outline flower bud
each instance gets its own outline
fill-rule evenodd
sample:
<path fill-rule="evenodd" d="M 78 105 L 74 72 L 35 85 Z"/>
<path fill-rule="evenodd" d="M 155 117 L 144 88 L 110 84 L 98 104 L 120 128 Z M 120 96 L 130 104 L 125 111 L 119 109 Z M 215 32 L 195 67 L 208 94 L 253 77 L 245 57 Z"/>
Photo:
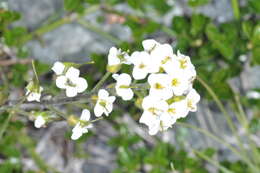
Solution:
<path fill-rule="evenodd" d="M 121 68 L 121 64 L 116 64 L 118 65 L 108 65 L 106 69 L 108 70 L 106 71 L 113 73 L 117 73 Z"/>
<path fill-rule="evenodd" d="M 67 121 L 69 125 L 74 126 L 77 124 L 78 120 L 79 119 L 74 116 L 72 115 L 68 117 Z"/>

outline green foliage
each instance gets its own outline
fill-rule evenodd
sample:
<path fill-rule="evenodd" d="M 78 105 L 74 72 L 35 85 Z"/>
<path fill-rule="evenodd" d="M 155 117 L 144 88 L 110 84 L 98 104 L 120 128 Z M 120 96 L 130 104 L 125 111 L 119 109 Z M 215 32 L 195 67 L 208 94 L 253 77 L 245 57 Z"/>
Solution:
<path fill-rule="evenodd" d="M 20 19 L 20 14 L 16 12 L 12 11 L 8 11 L 4 9 L 1 9 L 0 7 L 0 31 L 2 30 L 6 30 L 8 25 L 13 22 Z"/>
<path fill-rule="evenodd" d="M 21 44 L 21 39 L 26 33 L 26 29 L 22 27 L 17 27 L 15 28 L 14 28 L 10 30 L 8 30 L 4 33 L 5 43 L 10 46 L 20 46 Z"/>
<path fill-rule="evenodd" d="M 194 7 L 203 6 L 201 5 L 205 5 L 210 2 L 208 1 L 210 0 L 189 0 L 188 2 L 189 6 Z"/>
<path fill-rule="evenodd" d="M 86 1 L 84 0 L 64 0 L 64 6 L 65 10 L 69 11 L 80 12 L 80 13 L 84 11 L 84 8 L 83 3 Z"/>

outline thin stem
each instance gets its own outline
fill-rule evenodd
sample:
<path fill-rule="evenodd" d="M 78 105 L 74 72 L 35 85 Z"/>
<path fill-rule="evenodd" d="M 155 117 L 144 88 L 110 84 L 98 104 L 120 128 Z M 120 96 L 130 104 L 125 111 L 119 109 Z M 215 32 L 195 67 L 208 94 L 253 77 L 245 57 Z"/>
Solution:
<path fill-rule="evenodd" d="M 38 85 L 39 85 L 39 80 L 36 69 L 35 65 L 35 61 L 33 59 L 31 63 L 32 63 L 32 66 L 36 80 Z"/>
<path fill-rule="evenodd" d="M 0 130 L 0 140 L 1 142 L 4 133 L 6 129 L 7 128 L 13 114 L 9 113 L 8 116 L 5 121 Z"/>
<path fill-rule="evenodd" d="M 106 72 L 106 73 L 101 79 L 94 87 L 91 91 L 91 92 L 95 92 L 102 87 L 102 86 L 107 79 L 112 73 L 110 72 Z"/>
<path fill-rule="evenodd" d="M 100 120 L 104 118 L 105 117 L 100 117 L 96 119 L 95 119 L 89 122 L 92 123 L 93 123 Z"/>
<path fill-rule="evenodd" d="M 66 114 L 65 114 L 62 112 L 58 110 L 54 107 L 52 106 L 48 106 L 48 107 L 51 111 L 55 113 L 62 118 L 62 119 L 67 120 Z"/>
<path fill-rule="evenodd" d="M 233 8 L 233 12 L 235 19 L 239 20 L 240 18 L 240 13 L 239 4 L 238 0 L 231 0 L 232 8 Z"/>
<path fill-rule="evenodd" d="M 221 165 L 216 161 L 212 159 L 203 153 L 199 151 L 195 150 L 193 150 L 193 152 L 203 159 L 207 161 L 218 168 L 225 173 L 234 173 L 234 172 L 229 170 Z"/>
<path fill-rule="evenodd" d="M 232 132 L 235 136 L 238 142 L 238 144 L 240 148 L 244 153 L 245 154 L 247 153 L 244 148 L 240 138 L 239 137 L 236 130 L 234 123 L 232 121 L 231 117 L 226 110 L 224 106 L 218 97 L 209 85 L 203 80 L 198 76 L 197 77 L 198 80 L 202 85 L 209 93 L 212 97 L 223 114 L 226 120 L 228 125 L 230 128 Z"/>
<path fill-rule="evenodd" d="M 90 30 L 102 36 L 110 41 L 115 44 L 118 45 L 122 42 L 121 41 L 115 37 L 106 32 L 105 32 L 99 28 L 93 25 L 92 25 L 88 22 L 82 19 L 80 19 L 79 18 L 78 23 L 81 25 L 85 27 L 85 28 Z"/>
<path fill-rule="evenodd" d="M 248 140 L 251 150 L 252 148 L 253 154 L 255 159 L 252 160 L 256 162 L 256 163 L 260 163 L 260 154 L 257 148 L 257 145 L 251 140 L 250 135 L 249 128 L 248 130 L 249 123 L 246 117 L 247 117 L 245 112 L 240 101 L 239 95 L 236 93 L 234 93 L 235 102 L 238 108 L 239 113 L 235 113 L 235 114 L 240 122 L 240 124 L 244 127 L 247 137 L 248 135 L 249 140 L 249 142 Z"/>
<path fill-rule="evenodd" d="M 200 128 L 192 125 L 190 124 L 185 123 L 181 122 L 176 122 L 176 124 L 184 127 L 193 129 L 203 134 L 219 143 L 224 145 L 228 148 L 235 154 L 247 163 L 251 168 L 252 169 L 257 172 L 260 171 L 255 165 L 253 165 L 249 159 L 240 153 L 240 151 L 239 151 L 224 140 L 215 135 L 211 133 L 206 130 Z"/>

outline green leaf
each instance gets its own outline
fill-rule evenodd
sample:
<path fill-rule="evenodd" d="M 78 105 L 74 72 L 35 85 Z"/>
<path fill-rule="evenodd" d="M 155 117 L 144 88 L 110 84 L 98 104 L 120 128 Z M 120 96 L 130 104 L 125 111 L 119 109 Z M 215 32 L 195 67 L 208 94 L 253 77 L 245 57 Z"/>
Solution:
<path fill-rule="evenodd" d="M 210 2 L 208 1 L 210 0 L 189 0 L 188 3 L 188 5 L 192 7 L 196 7 L 200 6 L 205 5 Z"/>
<path fill-rule="evenodd" d="M 197 36 L 199 33 L 203 32 L 204 29 L 207 22 L 208 22 L 208 18 L 205 16 L 201 14 L 193 14 L 191 18 L 191 31 L 190 31 L 193 36 Z"/>
<path fill-rule="evenodd" d="M 212 43 L 213 47 L 214 47 L 219 50 L 220 54 L 222 54 L 224 58 L 228 60 L 232 60 L 234 56 L 234 48 L 232 44 L 230 44 L 229 40 L 225 37 L 227 37 L 226 34 L 221 34 L 217 28 L 214 24 L 208 24 L 206 28 L 206 34 L 208 38 Z"/>
<path fill-rule="evenodd" d="M 256 13 L 260 13 L 260 1 L 258 0 L 249 0 L 249 2 L 248 2 L 251 9 Z"/>
<path fill-rule="evenodd" d="M 245 21 L 242 23 L 242 27 L 243 33 L 247 38 L 251 38 L 253 31 L 253 23 L 252 22 L 248 20 L 249 21 Z"/>
<path fill-rule="evenodd" d="M 26 29 L 22 27 L 18 27 L 14 28 L 5 32 L 4 31 L 4 35 L 5 43 L 10 46 L 20 46 L 21 43 L 20 40 L 21 42 L 20 38 L 24 35 L 26 34 Z"/>
<path fill-rule="evenodd" d="M 83 7 L 85 0 L 64 0 L 64 6 L 65 10 L 70 11 L 79 12 L 79 13 L 84 11 L 84 5 Z"/>
<path fill-rule="evenodd" d="M 178 34 L 187 34 L 189 30 L 190 26 L 188 20 L 184 17 L 180 16 L 176 16 L 173 18 L 172 25 L 172 29 Z"/>

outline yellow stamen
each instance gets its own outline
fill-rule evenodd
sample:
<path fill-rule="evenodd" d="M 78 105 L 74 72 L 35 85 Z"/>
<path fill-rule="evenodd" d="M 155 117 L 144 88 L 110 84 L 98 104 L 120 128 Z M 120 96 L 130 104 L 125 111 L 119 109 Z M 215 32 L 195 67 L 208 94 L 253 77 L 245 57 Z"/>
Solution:
<path fill-rule="evenodd" d="M 177 86 L 181 83 L 177 80 L 179 79 L 174 78 L 172 81 L 172 86 Z"/>
<path fill-rule="evenodd" d="M 180 61 L 179 59 L 180 64 L 180 68 L 185 69 L 187 66 L 187 62 L 188 64 L 187 59 L 181 59 Z"/>
<path fill-rule="evenodd" d="M 145 68 L 145 66 L 142 62 L 139 66 L 140 70 L 141 69 Z"/>

